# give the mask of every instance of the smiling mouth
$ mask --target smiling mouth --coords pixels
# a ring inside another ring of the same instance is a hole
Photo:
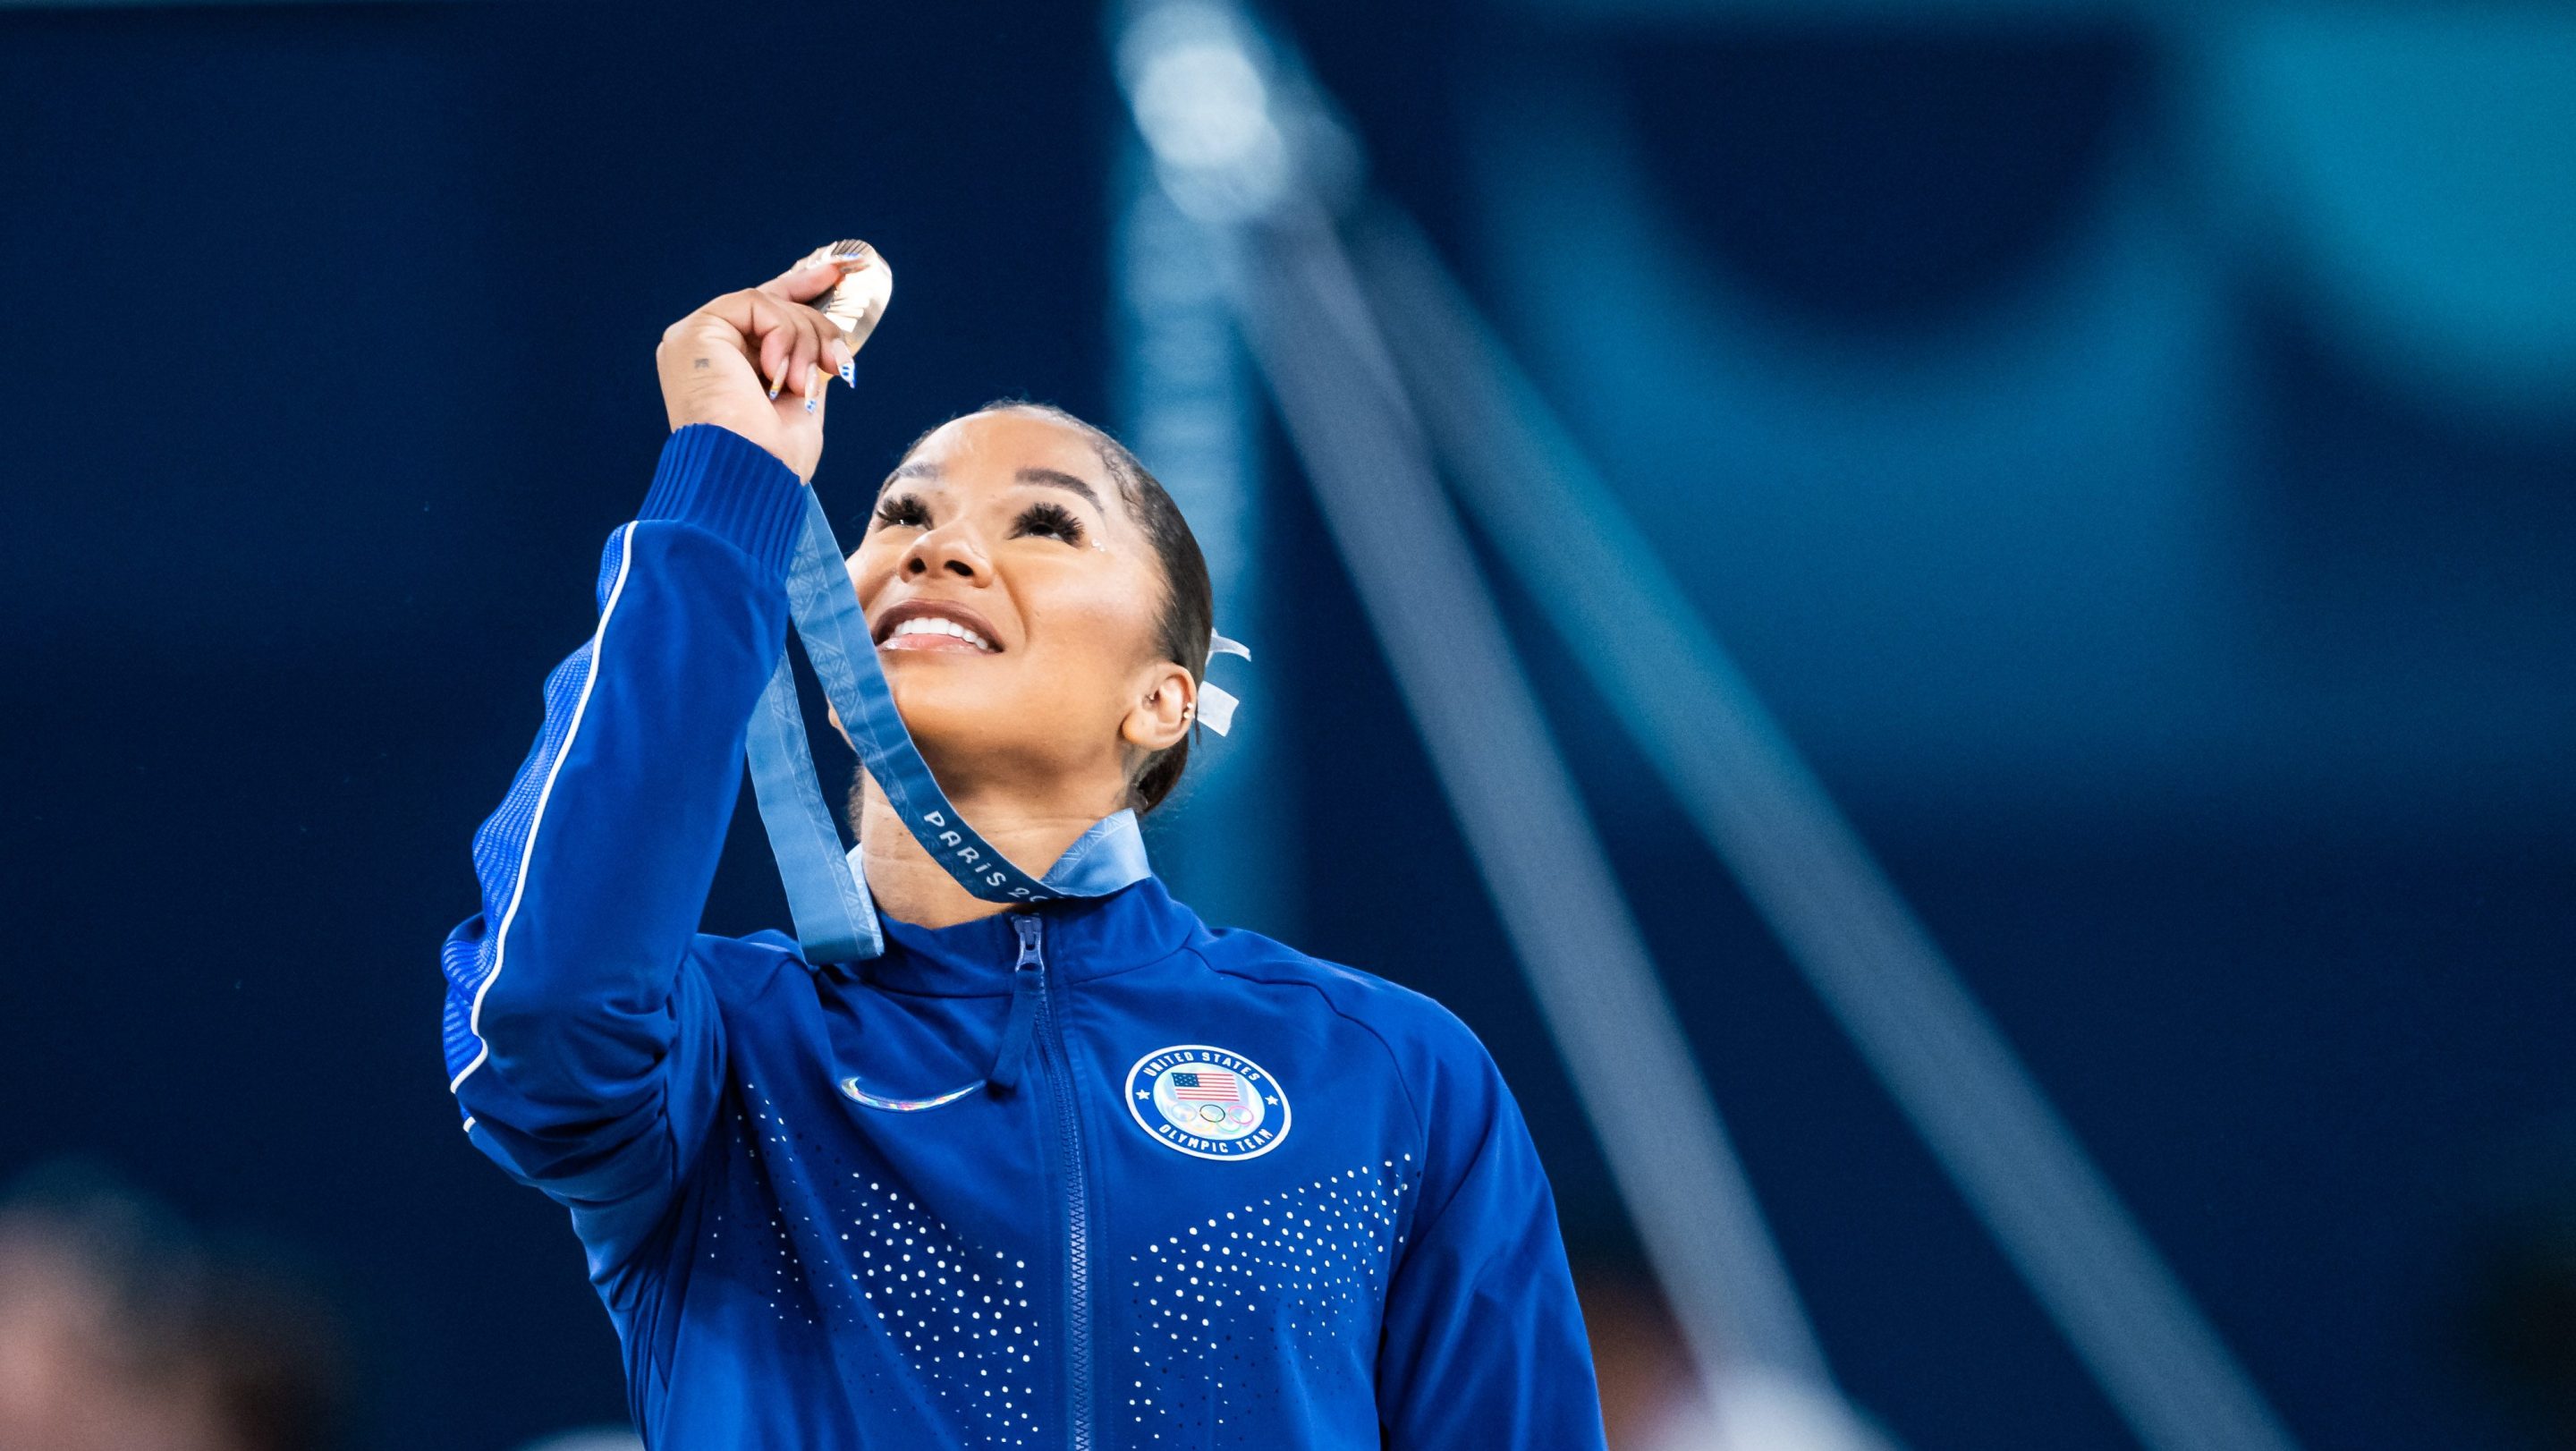
[[[920,615],[900,621],[877,647],[884,651],[940,651],[970,653],[998,653],[999,647],[975,629],[945,616]]]

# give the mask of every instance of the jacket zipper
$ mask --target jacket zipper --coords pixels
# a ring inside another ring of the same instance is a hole
[[[1055,1114],[1059,1156],[1066,1184],[1067,1302],[1070,1451],[1089,1451],[1092,1446],[1092,1345],[1088,1255],[1088,1198],[1081,1131],[1071,1088],[1072,1075],[1041,946],[1042,918],[1030,911],[1013,916],[1021,947],[1014,972],[1035,972],[1037,1026],[1041,1064]]]

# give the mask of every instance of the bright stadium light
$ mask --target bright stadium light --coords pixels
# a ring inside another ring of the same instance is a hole
[[[1119,48],[1119,69],[1139,131],[1155,161],[1158,176],[1175,203],[1199,222],[1222,223],[1248,220],[1271,212],[1287,194],[1291,179],[1290,147],[1272,113],[1273,89],[1258,38],[1224,9],[1186,1],[1147,8],[1128,26]]]

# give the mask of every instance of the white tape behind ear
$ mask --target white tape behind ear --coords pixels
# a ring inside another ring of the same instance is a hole
[[[1239,699],[1218,686],[1202,684],[1199,690],[1199,703],[1198,718],[1201,724],[1221,735],[1227,734]]]

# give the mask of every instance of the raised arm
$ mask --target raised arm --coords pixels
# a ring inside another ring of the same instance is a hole
[[[483,908],[451,932],[444,947],[446,1072],[474,1143],[511,1173],[571,1207],[600,1274],[658,1220],[711,1123],[725,1059],[720,1019],[692,945],[738,791],[747,719],[785,644],[785,569],[805,510],[804,489],[820,450],[822,403],[806,413],[802,387],[774,401],[753,372],[798,373],[848,356],[831,324],[797,299],[817,295],[838,274],[822,267],[716,299],[666,331],[658,358],[672,429],[639,516],[610,535],[600,571],[594,632],[546,680],[544,726],[502,803],[473,839]]]

